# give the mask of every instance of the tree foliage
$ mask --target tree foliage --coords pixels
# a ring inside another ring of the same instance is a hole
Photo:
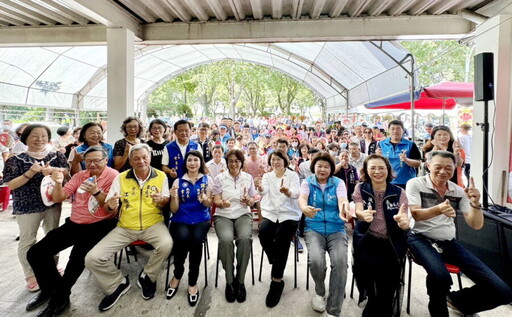
[[[458,43],[458,41],[404,41],[399,43],[414,55],[416,67],[419,71],[419,81],[422,86],[426,86],[446,81],[471,82],[473,79],[473,60],[474,52],[473,48]]]
[[[319,99],[309,88],[280,72],[275,71],[265,67],[244,62],[232,61],[222,61],[201,66],[179,75],[166,82],[151,94],[148,101],[148,116],[170,116],[188,114],[188,118],[193,113],[197,116],[210,116],[220,114],[235,117],[242,115],[265,115],[279,113],[289,115],[295,113],[305,113],[306,109],[320,105]],[[184,112],[184,106],[189,108]]]

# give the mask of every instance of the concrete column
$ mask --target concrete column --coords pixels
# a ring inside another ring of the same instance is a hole
[[[126,29],[120,28],[108,28],[107,32],[107,113],[108,127],[107,142],[113,145],[115,141],[123,137],[119,130],[125,118],[134,114],[134,33]]]
[[[503,205],[506,201],[506,192],[508,184],[509,164],[511,153],[512,115],[512,29],[512,22],[511,15],[502,14],[494,17],[479,26],[476,31],[475,54],[486,52],[494,52],[494,101],[489,101],[489,122],[490,126],[489,135],[489,158],[490,162],[488,192],[490,197],[497,205]],[[483,122],[484,110],[484,102],[475,102],[473,108],[474,119],[473,124],[473,137],[472,152],[471,173],[475,180],[477,188],[482,190],[483,156],[483,131],[474,124],[478,122]],[[493,120],[495,107],[496,112],[494,124]],[[489,205],[493,203],[489,198]]]

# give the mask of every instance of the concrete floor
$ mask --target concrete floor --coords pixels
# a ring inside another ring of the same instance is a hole
[[[111,310],[101,313],[96,309],[104,295],[91,274],[86,269],[72,290],[71,305],[61,316],[85,317],[92,316],[200,316],[238,317],[245,316],[322,316],[311,309],[310,301],[314,293],[314,283],[310,277],[310,289],[306,291],[306,251],[299,255],[298,272],[298,288],[293,289],[293,252],[290,253],[284,279],[286,284],[282,298],[278,306],[272,309],[265,307],[265,298],[269,285],[270,267],[265,259],[263,267],[262,282],[258,281],[259,264],[262,250],[255,231],[254,238],[254,251],[255,285],[251,285],[251,275],[250,266],[246,276],[247,300],[243,305],[238,303],[228,304],[224,297],[225,278],[222,269],[219,273],[219,288],[214,288],[216,263],[217,239],[212,229],[208,235],[211,259],[207,262],[208,280],[208,287],[204,288],[204,268],[202,263],[198,285],[200,286],[200,300],[197,306],[192,309],[188,304],[186,294],[186,273],[178,294],[170,301],[166,300],[164,292],[165,270],[161,273],[155,298],[145,301],[140,295],[140,290],[136,285],[136,278],[147,258],[145,249],[140,251],[139,261],[128,264],[124,258],[122,266],[123,274],[129,274],[132,287]],[[2,249],[0,256],[1,273],[0,278],[0,316],[35,316],[38,311],[26,312],[25,307],[34,294],[26,291],[22,271],[17,258],[17,243],[14,239],[17,233],[17,226],[15,218],[9,210],[0,213],[0,242]],[[413,273],[411,307],[411,317],[429,316],[427,308],[428,299],[425,286],[425,271],[413,263]],[[342,309],[342,316],[361,316],[362,309],[357,306],[357,289],[352,300],[347,293]],[[512,316],[512,305],[498,307],[491,311],[479,313],[483,317]],[[61,253],[60,266],[64,268],[69,253],[70,248]],[[62,215],[62,220],[70,214],[69,204],[65,204]],[[346,291],[349,293],[352,275],[349,267]],[[403,298],[402,315],[407,316],[405,309],[406,296]],[[463,285],[468,286],[473,283],[463,276]],[[460,316],[456,312],[450,311],[450,316]]]

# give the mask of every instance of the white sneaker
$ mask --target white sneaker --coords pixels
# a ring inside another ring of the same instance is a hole
[[[323,312],[325,311],[326,305],[325,297],[317,295],[314,295],[314,296],[312,299],[311,305],[313,309],[314,310],[318,312]]]

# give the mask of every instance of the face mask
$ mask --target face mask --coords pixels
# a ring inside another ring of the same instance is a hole
[[[298,143],[296,142],[292,142],[292,146],[295,147],[299,146],[298,145]]]
[[[347,147],[347,143],[341,143],[340,145],[342,149],[346,149]]]

